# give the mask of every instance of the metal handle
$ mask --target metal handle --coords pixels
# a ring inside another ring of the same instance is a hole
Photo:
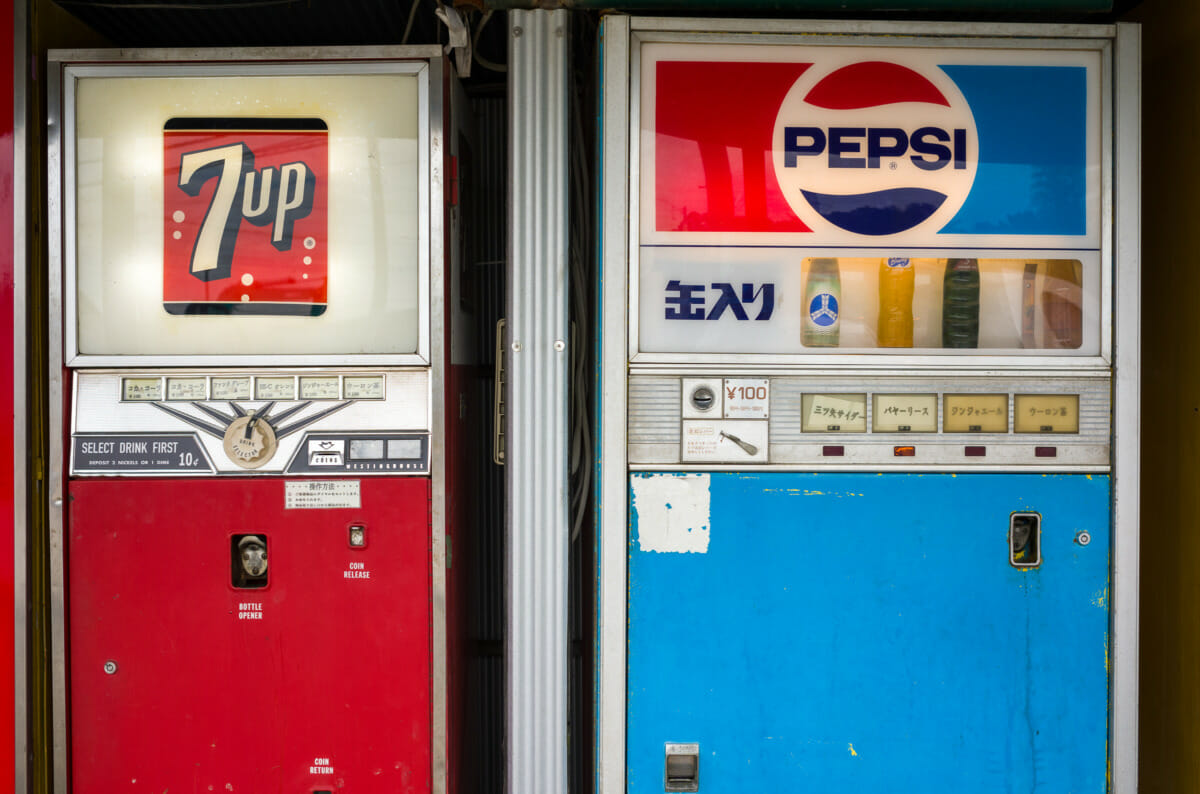
[[[506,405],[504,397],[506,377],[504,335],[506,320],[502,318],[496,324],[496,340],[494,370],[494,407],[493,418],[494,426],[493,449],[493,460],[496,465],[505,465],[505,433]]]
[[[664,792],[699,792],[699,745],[695,743],[680,744],[676,743],[666,743],[665,751]]]

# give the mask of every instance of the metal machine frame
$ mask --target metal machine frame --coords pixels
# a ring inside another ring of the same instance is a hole
[[[430,446],[431,510],[431,560],[431,721],[432,791],[442,793],[447,787],[446,439],[445,391],[446,323],[444,312],[430,308],[444,306],[446,239],[442,212],[445,183],[442,162],[446,150],[444,85],[447,66],[439,46],[381,46],[377,47],[204,49],[78,50],[50,51],[48,88],[48,200],[50,252],[49,391],[51,441],[48,496],[51,554],[52,683],[55,792],[68,792],[68,721],[63,502],[66,480],[67,424],[61,408],[64,404],[64,367],[268,367],[430,367],[431,442]],[[420,183],[422,187],[419,222],[420,292],[419,346],[416,354],[395,355],[191,356],[78,356],[73,324],[73,165],[70,133],[72,89],[62,81],[67,62],[80,74],[106,74],[121,64],[146,64],[157,75],[213,75],[243,73],[248,62],[258,74],[342,74],[381,70],[422,74],[419,109],[426,123],[420,130]]]
[[[600,794],[625,792],[628,559],[628,473],[634,469],[628,458],[629,375],[680,375],[691,357],[686,373],[761,376],[775,374],[877,378],[887,370],[916,370],[925,375],[955,375],[1106,376],[1113,369],[1112,463],[1111,660],[1108,760],[1112,791],[1133,793],[1137,786],[1139,550],[1138,529],[1139,498],[1140,224],[1140,31],[1136,25],[1045,25],[962,23],[807,22],[775,20],[715,20],[608,16],[602,28],[602,182],[600,383],[597,402],[599,427],[598,630],[596,791]],[[753,43],[818,43],[836,34],[839,43],[886,45],[995,42],[1007,48],[1103,46],[1105,53],[1102,70],[1101,262],[1103,267],[1100,356],[1091,357],[875,355],[782,356],[718,354],[697,365],[694,356],[638,353],[632,272],[637,259],[638,112],[632,101],[638,90],[638,50],[643,41],[728,42],[738,34],[753,34]],[[940,467],[841,464],[788,468],[809,470],[934,471]],[[1022,466],[1022,470],[1087,471],[1088,466]],[[720,470],[731,466],[674,464],[680,470]],[[1003,470],[1004,466],[972,467],[972,471]]]

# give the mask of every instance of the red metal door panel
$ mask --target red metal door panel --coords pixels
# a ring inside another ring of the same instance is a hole
[[[0,41],[8,44],[4,51],[11,55],[0,59],[0,316],[6,329],[0,344],[0,414],[7,424],[0,432],[0,514],[8,529],[0,534],[0,602],[0,681],[16,681],[16,656],[25,649],[14,647],[14,600],[20,598],[19,606],[24,607],[24,594],[18,596],[15,589],[16,566],[25,564],[24,557],[18,561],[15,556],[15,542],[24,550],[25,522],[17,523],[18,492],[25,486],[25,472],[16,470],[14,452],[22,447],[14,439],[18,431],[17,425],[24,422],[23,406],[14,403],[16,392],[24,394],[23,363],[14,360],[14,337],[24,346],[25,325],[17,317],[14,286],[18,260],[24,267],[24,252],[18,250],[14,213],[25,203],[27,187],[24,180],[18,183],[16,173],[18,153],[14,112],[24,115],[27,87],[21,57],[11,58],[12,49],[26,34],[26,10],[17,11],[13,2],[0,0]],[[0,785],[15,781],[16,756],[23,748],[26,736],[15,734],[16,717],[15,686],[8,686],[0,696],[0,736]],[[25,681],[24,662],[20,684]],[[25,239],[23,229],[20,233],[21,246]],[[14,105],[14,91],[20,106]]]
[[[362,479],[362,509],[286,509],[283,479],[203,480],[78,480],[70,483],[68,566],[73,791],[77,794],[140,792],[427,792],[430,787],[430,667],[429,480],[424,478]],[[249,533],[266,535],[269,580],[265,589],[233,588],[230,536]],[[354,523],[366,526],[367,547],[350,548],[347,529]]]

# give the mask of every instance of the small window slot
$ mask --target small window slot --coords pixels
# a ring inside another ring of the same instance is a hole
[[[231,559],[231,579],[233,587],[239,589],[261,589],[268,585],[268,570],[267,537],[262,534],[237,534],[232,536],[230,541]]]
[[[1009,548],[1010,564],[1017,568],[1035,568],[1041,565],[1040,532],[1041,515],[1035,512],[1015,512],[1010,515]]]

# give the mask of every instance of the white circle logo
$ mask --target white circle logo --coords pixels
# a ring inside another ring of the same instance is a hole
[[[881,60],[861,60],[861,51],[812,66],[795,83],[782,101],[773,132],[773,157],[776,177],[791,208],[813,231],[876,237],[894,235],[913,229],[938,230],[956,214],[969,194],[978,164],[978,139],[974,118],[959,88],[929,57],[917,53]]]

